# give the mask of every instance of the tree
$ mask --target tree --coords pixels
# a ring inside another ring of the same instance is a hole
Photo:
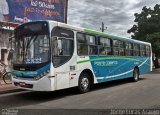
[[[154,7],[154,9],[148,8],[145,6],[142,8],[142,12],[138,14],[139,13],[135,13],[135,18],[134,22],[137,24],[134,24],[132,28],[127,31],[129,33],[134,33],[131,35],[132,39],[136,39],[144,41],[149,42],[152,44],[152,50],[154,54],[155,52],[156,58],[160,57],[160,5],[158,4],[157,3]],[[156,69],[159,65],[158,64],[157,58],[155,62],[155,59],[154,62]]]

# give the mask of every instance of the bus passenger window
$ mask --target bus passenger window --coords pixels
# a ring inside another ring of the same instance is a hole
[[[114,48],[114,55],[117,56],[119,55],[119,48]]]
[[[99,47],[99,55],[106,55],[107,53],[107,49],[104,47]]]
[[[138,44],[134,44],[134,56],[140,56],[140,45]]]
[[[74,44],[73,40],[63,39],[62,40],[62,55],[65,56],[72,56],[73,52],[74,47],[73,49],[74,46]]]
[[[146,52],[145,45],[140,45],[140,55],[142,56],[146,56]]]
[[[112,48],[111,43],[111,39],[102,37],[100,37],[98,42],[99,46],[99,55],[112,55]]]
[[[126,50],[125,55],[128,56],[133,56],[133,44],[129,42],[126,42],[125,45],[125,52]]]
[[[124,49],[120,48],[122,49],[119,49],[119,55],[121,56],[125,56],[125,52]]]
[[[98,50],[97,46],[91,46],[90,44],[89,49],[90,49],[89,54],[92,55],[97,55],[98,54]]]
[[[95,36],[90,35],[86,35],[86,39],[88,44],[96,45],[94,44],[96,43]]]
[[[150,46],[146,46],[146,56],[150,56],[151,55]]]
[[[85,35],[82,33],[77,33],[77,39],[78,43],[86,43]]]
[[[112,51],[111,48],[104,47],[100,46],[99,49],[99,55],[112,55]]]
[[[79,44],[78,47],[78,54],[83,55],[88,55],[88,46],[83,44]]]
[[[125,45],[123,41],[119,41],[119,56],[125,56]]]

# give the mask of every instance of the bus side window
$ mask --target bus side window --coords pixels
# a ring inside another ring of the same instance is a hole
[[[133,44],[129,42],[126,42],[125,45],[126,49],[125,47],[126,52],[126,56],[133,56]]]
[[[119,41],[119,49],[120,47],[119,52],[120,57],[121,56],[125,56],[125,45],[123,41]]]
[[[78,47],[78,54],[81,55],[88,55],[88,46],[83,44],[79,44]]]
[[[111,39],[102,37],[99,37],[98,41],[99,40],[98,42],[99,48],[98,47],[99,51],[99,55],[112,55],[112,50]]]
[[[134,52],[133,47],[133,43],[129,43],[129,47],[130,55],[128,56],[133,56],[133,50]]]
[[[85,34],[83,33],[79,33],[78,31],[77,36],[77,40],[78,50],[77,48],[78,52],[78,55],[88,55],[88,47],[87,42],[85,36]]]
[[[140,45],[138,44],[134,44],[134,56],[140,56]]]
[[[97,55],[98,53],[98,47],[96,46],[90,45],[89,48],[89,54],[92,55]]]
[[[85,36],[83,33],[77,33],[77,39],[78,43],[84,43],[85,45],[86,41]]]
[[[150,46],[146,46],[146,56],[149,57],[151,55]]]
[[[115,56],[119,56],[119,40],[113,40],[113,44],[114,54]]]
[[[146,56],[146,50],[145,45],[140,45],[140,56]]]
[[[98,53],[98,47],[96,43],[96,37],[92,35],[87,35],[86,33],[86,37],[87,43],[89,47],[89,55],[97,55]]]
[[[127,41],[125,44],[125,52],[126,56],[130,56],[129,53],[129,43]]]

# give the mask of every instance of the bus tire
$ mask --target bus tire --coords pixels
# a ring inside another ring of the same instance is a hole
[[[91,87],[91,81],[90,77],[87,73],[83,72],[80,74],[78,85],[78,88],[80,93],[85,93],[89,91]]]
[[[138,68],[134,68],[132,80],[133,82],[137,82],[139,79],[139,72]]]

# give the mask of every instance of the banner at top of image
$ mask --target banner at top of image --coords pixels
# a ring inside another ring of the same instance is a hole
[[[0,15],[4,15],[3,16],[3,18],[1,17],[0,21],[5,21],[17,23],[23,23],[35,20],[52,20],[62,22],[66,22],[67,16],[67,0],[0,0],[1,1],[0,4]],[[2,10],[2,14],[1,12]]]

